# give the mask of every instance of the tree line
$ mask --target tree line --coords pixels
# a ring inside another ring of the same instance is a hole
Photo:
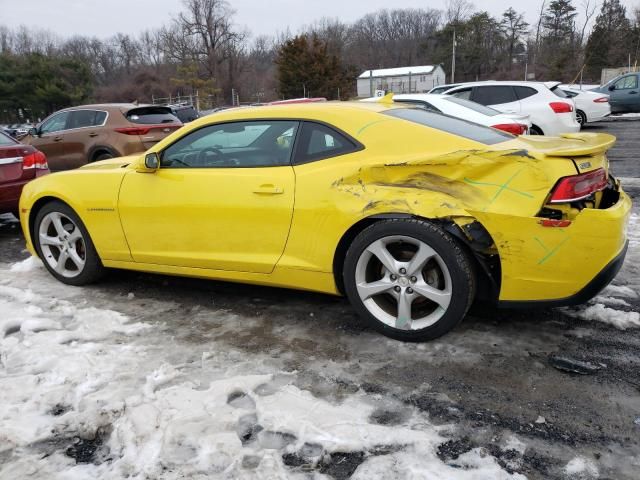
[[[356,76],[366,69],[441,63],[450,78],[451,53],[454,35],[456,40],[456,81],[491,79],[525,79],[525,70],[537,80],[584,81],[599,83],[601,68],[637,64],[640,44],[640,8],[628,13],[619,0],[581,0],[541,0],[537,23],[528,25],[522,13],[510,8],[497,17],[477,8],[466,0],[450,0],[445,10],[427,9],[386,9],[367,14],[352,23],[325,17],[293,34],[289,31],[253,37],[234,23],[234,11],[227,0],[183,0],[183,11],[163,27],[147,30],[136,36],[119,33],[107,39],[78,36],[61,38],[47,31],[19,27],[14,29],[0,25],[0,121],[17,121],[19,116],[34,120],[65,106],[89,102],[149,101],[158,98],[198,93],[201,108],[230,104],[233,92],[241,102],[262,102],[280,98],[311,96],[346,99],[354,95]]]

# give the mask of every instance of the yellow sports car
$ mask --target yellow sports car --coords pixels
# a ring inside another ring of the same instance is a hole
[[[384,100],[378,103],[306,103],[230,110],[194,121],[161,141],[144,154],[93,163],[79,169],[45,176],[25,186],[20,203],[20,219],[30,252],[40,257],[51,274],[64,283],[82,285],[97,280],[105,268],[119,268],[344,294],[372,327],[391,337],[411,341],[431,339],[446,333],[462,320],[474,299],[492,300],[503,305],[567,305],[586,301],[612,280],[622,264],[626,249],[626,225],[632,203],[609,172],[605,153],[616,139],[606,134],[572,134],[561,138],[519,137],[440,114]]]

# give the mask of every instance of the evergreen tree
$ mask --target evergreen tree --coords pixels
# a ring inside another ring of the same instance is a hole
[[[515,51],[518,45],[520,45],[522,37],[528,32],[529,23],[525,22],[523,14],[517,12],[511,7],[502,14],[501,25],[505,33],[506,37],[509,65],[510,67],[512,63]]]
[[[587,72],[594,78],[600,78],[601,70],[607,67],[616,67],[627,65],[629,53],[635,57],[635,46],[631,41],[633,34],[631,24],[626,15],[626,10],[619,0],[605,0],[598,16],[591,34],[587,42],[586,53]]]
[[[541,22],[543,30],[540,55],[544,60],[544,65],[538,62],[538,66],[541,74],[537,77],[545,77],[551,80],[570,80],[579,69],[578,60],[581,49],[578,39],[575,22],[577,12],[571,0],[552,0],[542,16]]]
[[[346,98],[353,87],[352,72],[343,66],[337,56],[329,53],[327,45],[316,36],[299,35],[283,43],[277,53],[276,59],[279,94],[285,98],[293,98],[305,96],[323,97],[330,99],[337,99],[340,91],[340,97]]]

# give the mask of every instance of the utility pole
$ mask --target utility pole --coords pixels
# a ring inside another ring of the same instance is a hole
[[[451,83],[455,83],[455,67],[456,45],[456,33],[455,28],[454,26],[453,33],[452,51],[451,72]]]

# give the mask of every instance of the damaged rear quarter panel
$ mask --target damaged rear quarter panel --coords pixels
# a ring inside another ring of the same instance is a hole
[[[431,130],[432,134],[425,134],[425,128],[402,120],[390,119],[350,133],[365,145],[365,149],[352,154],[296,166],[296,201],[291,233],[286,250],[279,264],[285,266],[331,272],[334,252],[343,234],[358,221],[378,214],[401,213],[432,219],[449,218],[463,224],[476,217],[477,212],[530,218],[537,214],[558,177],[577,173],[571,160],[545,161],[528,151],[517,139],[497,145],[487,146],[436,130]],[[410,142],[386,142],[390,138],[411,138]],[[510,226],[491,223],[493,228],[502,229]],[[452,146],[461,147],[452,152]],[[493,236],[495,232],[485,225]]]

